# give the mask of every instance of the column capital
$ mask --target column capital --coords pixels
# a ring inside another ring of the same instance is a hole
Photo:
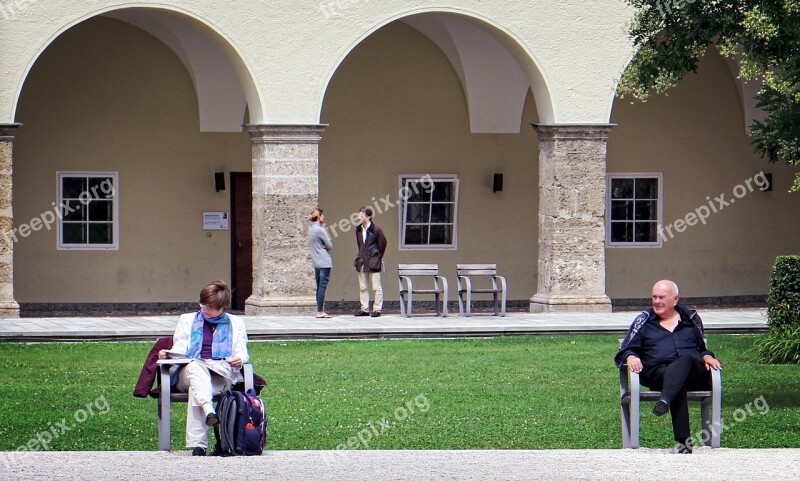
[[[0,139],[7,140],[13,140],[15,133],[18,128],[23,125],[20,123],[9,123],[11,124],[0,123]]]
[[[531,124],[538,136],[540,141],[549,140],[607,140],[611,129],[617,124]]]
[[[294,125],[286,124],[253,124],[243,126],[249,134],[252,143],[263,143],[282,144],[286,143],[301,144],[318,144],[321,140],[321,134],[328,124],[308,124],[304,125],[298,124]]]

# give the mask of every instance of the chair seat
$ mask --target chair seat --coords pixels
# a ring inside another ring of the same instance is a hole
[[[473,288],[469,290],[473,293],[499,293],[503,292],[502,289],[481,288],[479,289]],[[459,290],[459,294],[460,293],[466,292],[466,289],[463,289]]]
[[[707,398],[711,398],[713,395],[712,391],[687,391],[687,400],[702,400]],[[659,400],[661,396],[661,392],[657,391],[641,391],[640,394],[640,399],[646,401],[655,401]]]
[[[439,294],[444,293],[444,291],[440,289],[439,290],[435,289],[414,289],[413,293],[418,294]],[[402,290],[403,293],[408,292],[407,290]]]

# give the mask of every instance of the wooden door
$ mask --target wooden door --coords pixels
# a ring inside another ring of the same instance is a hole
[[[231,194],[231,252],[232,306],[233,310],[244,310],[245,300],[252,294],[252,175],[248,172],[230,172]]]

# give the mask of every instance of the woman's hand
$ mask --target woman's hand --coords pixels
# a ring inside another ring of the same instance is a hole
[[[230,366],[236,369],[241,369],[241,368],[243,364],[242,359],[238,356],[234,356],[236,357],[229,358],[228,361]]]
[[[158,355],[159,359],[167,359],[170,357],[167,351],[163,349],[159,351]]]

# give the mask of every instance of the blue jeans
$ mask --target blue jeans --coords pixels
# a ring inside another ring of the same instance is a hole
[[[317,288],[316,292],[317,312],[324,312],[324,303],[326,288],[329,280],[331,268],[315,268],[315,279]]]

